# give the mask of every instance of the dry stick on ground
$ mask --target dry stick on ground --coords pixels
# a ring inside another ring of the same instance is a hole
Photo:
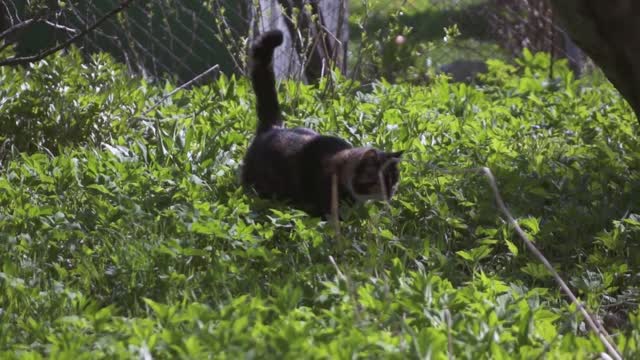
[[[501,196],[494,176],[490,169],[486,167],[451,170],[428,166],[436,171],[450,174],[473,173],[482,173],[488,180],[499,210],[506,216],[508,222],[514,229],[517,234],[531,253],[545,266],[561,289],[572,301],[583,315],[587,324],[592,331],[597,334],[600,340],[607,350],[609,356],[613,359],[618,360],[622,360],[622,357],[608,333],[599,322],[595,321],[593,317],[571,291],[564,281],[545,257],[536,247],[519,225],[505,204]],[[379,178],[381,182],[381,186],[384,186],[382,172],[389,164],[385,164],[379,171]]]
[[[134,0],[124,0],[115,8],[103,16],[93,24],[74,36],[62,43],[54,47],[42,51],[36,55],[21,57],[13,57],[4,60],[0,60],[0,66],[13,65],[26,64],[38,61],[50,55],[67,47],[82,37],[83,37],[101,25],[112,16],[114,16],[124,10]]]
[[[598,336],[612,358],[617,360],[622,358],[618,350],[610,339],[610,336],[602,326],[598,322],[594,320],[591,314],[587,311],[582,302],[578,300],[568,287],[565,282],[560,276],[542,253],[536,247],[519,225],[506,206],[499,192],[495,178],[490,169],[485,166],[475,170],[484,174],[489,181],[489,184],[492,190],[499,209],[507,218],[509,224],[511,225],[527,247],[547,269],[565,294],[569,297],[583,315],[588,325]]]

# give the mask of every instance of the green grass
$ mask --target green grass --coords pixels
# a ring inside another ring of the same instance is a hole
[[[433,3],[428,1],[412,3],[412,2],[399,1],[381,2],[371,1],[367,7],[363,6],[362,2],[353,2],[350,11],[350,24],[352,40],[360,39],[361,33],[358,24],[366,20],[365,24],[368,31],[388,27],[390,22],[397,22],[412,29],[409,33],[405,33],[409,41],[420,42],[443,40],[444,28],[457,24],[460,29],[462,38],[476,38],[482,40],[488,40],[488,25],[483,17],[479,16],[481,9],[487,2],[479,1],[463,1],[456,4],[446,3]]]
[[[595,335],[584,332],[583,321],[536,259],[532,258],[497,211],[486,181],[481,176],[445,174],[436,170],[488,166],[494,171],[505,200],[517,218],[588,308],[605,320],[625,358],[637,358],[640,320],[638,314],[640,199],[638,121],[610,84],[574,80],[562,62],[554,67],[557,79],[548,82],[548,56],[525,54],[517,68],[494,61],[482,88],[436,80],[430,87],[377,82],[370,94],[356,93],[357,86],[337,77],[332,88],[323,83],[317,88],[293,83],[282,84],[281,97],[289,126],[306,125],[356,143],[406,150],[400,190],[388,208],[376,202],[353,210],[342,224],[342,237],[336,237],[328,224],[281,204],[255,198],[240,191],[236,173],[255,126],[254,99],[246,81],[221,77],[218,82],[179,93],[144,118],[135,117],[173,88],[130,78],[123,67],[102,55],[83,65],[80,55],[74,54],[50,58],[27,69],[0,67],[1,168],[0,173],[0,358],[138,358],[150,353],[155,358],[446,358],[449,345],[457,358],[593,358],[604,349]]]
[[[498,46],[485,15],[487,2],[473,0],[456,2],[440,1],[356,1],[350,3],[349,25],[350,29],[349,62],[348,68],[358,79],[385,78],[392,82],[401,81],[410,81],[414,83],[425,83],[439,67],[457,60],[477,60],[484,61],[491,58],[508,59],[506,52]],[[402,35],[405,40],[402,45],[398,45],[395,40],[398,35]],[[456,31],[451,32],[447,30],[455,27]]]
[[[351,13],[362,14],[367,9],[372,13],[381,16],[387,16],[396,10],[401,9],[408,15],[414,15],[422,12],[442,10],[442,9],[461,8],[473,6],[486,3],[486,0],[465,0],[452,2],[448,0],[367,0],[357,0],[349,2],[349,9]]]

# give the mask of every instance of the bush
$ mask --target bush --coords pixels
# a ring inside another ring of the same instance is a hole
[[[72,49],[68,55],[55,55],[25,68],[19,67],[0,67],[0,80],[3,84],[0,93],[2,99],[0,121],[3,131],[0,135],[0,140],[8,146],[13,146],[18,151],[31,153],[39,150],[57,153],[59,148],[76,144],[100,145],[103,141],[110,141],[128,132],[127,119],[138,112],[139,107],[156,89],[148,87],[144,82],[129,77],[124,66],[114,63],[113,59],[103,54],[93,56],[90,63],[85,64],[81,54],[77,49]]]
[[[426,357],[445,359],[449,348],[460,358],[560,357],[589,358],[605,350],[595,335],[587,333],[574,306],[568,305],[546,272],[523,248],[498,213],[484,178],[470,174],[448,174],[438,170],[488,166],[496,173],[503,196],[524,227],[591,310],[607,322],[626,358],[638,357],[640,319],[637,314],[640,216],[638,206],[638,125],[631,111],[610,85],[574,80],[563,62],[555,65],[557,79],[547,80],[549,56],[525,53],[517,67],[494,61],[482,87],[451,84],[441,77],[428,87],[377,82],[371,93],[354,92],[358,85],[337,76],[332,89],[285,82],[280,90],[289,126],[303,125],[342,136],[355,143],[407,150],[400,190],[389,208],[374,202],[347,214],[338,238],[328,224],[282,205],[243,194],[237,183],[238,164],[254,131],[254,100],[246,79],[220,77],[216,83],[177,93],[170,101],[143,117],[135,117],[171,89],[128,78],[121,67],[102,55],[83,66],[75,53],[40,62],[29,69],[1,68],[0,95],[4,125],[16,118],[29,127],[8,127],[5,137],[19,151],[6,156],[0,175],[0,352],[3,357],[52,358],[175,357],[267,358]]]

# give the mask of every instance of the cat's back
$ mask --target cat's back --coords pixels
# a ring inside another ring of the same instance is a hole
[[[250,146],[245,156],[242,174],[242,182],[246,185],[251,186],[260,194],[283,198],[298,199],[306,197],[305,193],[314,191],[313,184],[326,181],[325,177],[324,160],[345,149],[351,148],[350,144],[344,140],[336,137],[321,135],[312,130],[304,128],[285,129],[281,128],[274,128],[256,136]]]
[[[289,129],[275,127],[257,135],[252,142],[245,156],[242,173],[242,182],[254,188],[259,194],[272,195],[279,197],[288,197],[288,193],[298,187],[298,176],[296,167],[298,156],[303,150],[305,146],[320,135],[311,130],[303,128]]]
[[[292,171],[305,163],[316,167],[322,160],[338,152],[352,147],[348,142],[338,137],[321,135],[310,129],[304,128],[287,129],[283,128],[274,128],[255,137],[248,150],[245,159],[246,170],[257,169],[264,167],[279,167],[283,165],[288,165]],[[291,171],[282,171],[283,176]]]
[[[274,160],[279,160],[290,157],[297,153],[307,144],[320,135],[312,130],[304,128],[287,129],[285,128],[274,128],[270,130],[257,135],[250,146],[247,155],[250,155],[268,158],[274,157]]]

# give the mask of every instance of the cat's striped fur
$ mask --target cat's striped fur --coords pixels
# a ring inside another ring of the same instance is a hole
[[[399,178],[397,162],[403,152],[387,152],[368,147],[353,147],[346,141],[337,137],[321,135],[308,128],[284,128],[276,90],[276,82],[272,64],[274,51],[283,41],[283,34],[276,29],[260,35],[251,48],[250,65],[250,75],[257,102],[258,121],[256,134],[245,156],[242,174],[242,182],[245,187],[252,188],[262,197],[270,197],[289,201],[295,206],[315,215],[329,215],[331,203],[331,174],[338,174],[339,196],[341,200],[360,201],[371,199],[389,199],[395,191]],[[381,186],[378,175],[381,167],[388,162],[383,173],[384,185]],[[383,195],[383,187],[387,193]]]

